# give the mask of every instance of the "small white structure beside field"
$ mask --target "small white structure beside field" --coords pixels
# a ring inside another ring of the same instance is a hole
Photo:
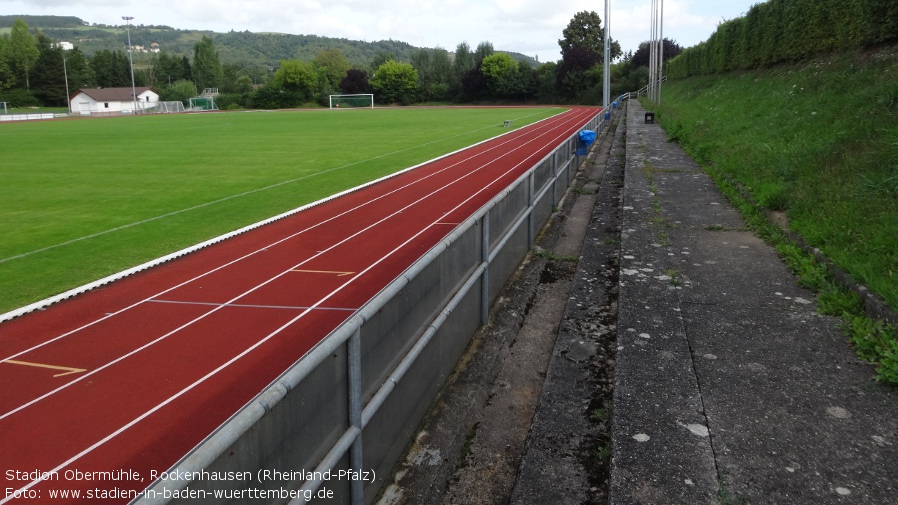
[[[149,87],[138,87],[134,90],[137,95],[137,100],[132,100],[132,87],[121,87],[119,88],[102,88],[80,89],[73,94],[70,101],[73,114],[90,115],[113,115],[139,113],[155,108],[159,101],[159,93]]]

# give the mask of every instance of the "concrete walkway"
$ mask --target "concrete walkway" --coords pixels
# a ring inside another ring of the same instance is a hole
[[[873,382],[873,368],[857,358],[839,329],[839,320],[816,313],[814,294],[800,287],[772,248],[745,229],[742,220],[704,172],[655,124],[645,124],[643,106],[631,99],[626,115],[626,160],[621,243],[617,359],[612,435],[613,446],[610,498],[612,504],[710,503],[801,504],[856,503],[885,504],[898,502],[898,396]]]

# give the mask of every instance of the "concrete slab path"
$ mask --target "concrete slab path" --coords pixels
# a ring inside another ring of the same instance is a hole
[[[839,320],[816,313],[814,293],[801,288],[773,249],[744,228],[741,218],[699,166],[676,143],[669,143],[659,124],[645,124],[645,109],[633,99],[627,109],[627,139],[620,264],[618,344],[612,437],[613,445],[610,499],[612,504],[707,503],[819,504],[840,503],[898,503],[898,396],[873,382],[873,367],[858,360],[839,328]]]

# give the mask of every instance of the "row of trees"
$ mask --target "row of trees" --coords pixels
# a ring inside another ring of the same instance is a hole
[[[708,40],[688,49],[681,57],[671,62],[668,74],[675,78],[754,68],[803,59],[824,52],[870,47],[898,39],[898,3],[894,0],[770,0],[752,6],[745,16],[721,23]]]
[[[496,52],[491,42],[482,42],[474,49],[465,42],[458,44],[453,54],[443,48],[415,50],[408,61],[402,61],[390,52],[381,52],[366,66],[352,65],[338,49],[323,49],[311,61],[298,59],[281,60],[270,76],[250,80],[244,69],[232,68],[203,83],[193,79],[198,88],[219,87],[223,94],[218,101],[221,107],[281,108],[299,106],[312,102],[327,104],[329,93],[374,93],[378,103],[467,102],[497,101],[558,103],[567,102],[599,102],[602,56],[604,52],[604,34],[599,16],[593,11],[576,13],[558,42],[562,50],[562,61],[533,66],[526,61],[517,61],[506,53]],[[193,63],[162,53],[153,62],[148,81],[165,88],[164,99],[177,99],[174,95],[184,89],[187,65],[197,66],[203,53],[210,62],[218,59],[212,41],[204,38],[202,44],[209,47],[201,53],[197,48]],[[614,41],[611,52],[614,59],[621,56],[620,45]],[[164,84],[166,76],[171,86]]]
[[[576,13],[558,41],[563,59],[534,66],[526,60],[516,60],[506,53],[496,51],[490,42],[482,42],[474,49],[465,42],[458,44],[453,54],[443,48],[415,50],[405,62],[387,50],[377,54],[368,65],[352,65],[339,49],[323,49],[311,60],[292,59],[281,60],[275,69],[222,63],[212,39],[205,36],[195,44],[192,57],[162,52],[135,65],[134,79],[137,86],[154,86],[164,100],[186,100],[205,88],[219,88],[219,107],[286,108],[316,102],[327,105],[327,95],[338,93],[374,93],[377,103],[484,102],[595,103],[600,102],[604,48],[604,32],[598,13],[585,11]],[[66,75],[70,91],[85,87],[125,87],[131,85],[131,67],[126,50],[99,50],[89,59],[77,48],[65,52],[39,31],[32,33],[24,23],[17,20],[9,37],[0,37],[0,100],[20,105],[38,105],[66,106]],[[618,42],[612,42],[612,59],[624,58],[612,69],[613,95],[642,86],[648,75],[640,69],[647,64],[647,45],[623,56]],[[668,58],[680,52],[675,44],[664,51]]]
[[[496,101],[557,103],[562,102],[583,102],[596,103],[600,94],[601,66],[604,50],[604,34],[599,16],[594,12],[583,11],[576,14],[564,31],[560,44],[563,60],[532,66],[526,61],[517,61],[506,53],[496,52],[491,42],[481,42],[474,50],[465,42],[460,43],[452,54],[443,48],[415,50],[408,62],[400,61],[391,53],[381,53],[365,68],[354,68],[338,53],[321,52],[313,61],[282,60],[265,96],[282,98],[284,107],[290,102],[310,101],[318,96],[324,104],[328,93],[373,93],[379,103],[462,102]],[[621,57],[620,45],[615,41],[611,49],[612,59]]]

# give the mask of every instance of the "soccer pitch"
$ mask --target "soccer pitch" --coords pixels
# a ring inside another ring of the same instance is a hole
[[[0,124],[0,144],[3,148],[0,170],[0,310],[0,314],[228,232],[506,132],[502,121],[511,120],[516,128],[562,112],[559,108],[399,108],[386,109],[243,112],[165,115]]]

